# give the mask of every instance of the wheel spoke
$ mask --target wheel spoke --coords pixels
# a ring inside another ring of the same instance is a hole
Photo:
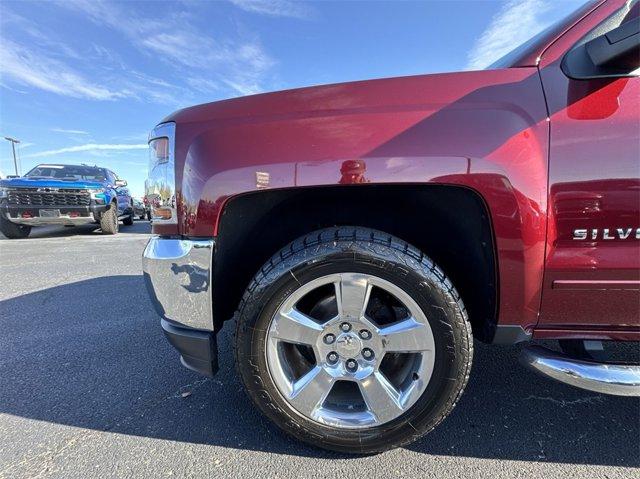
[[[316,417],[316,413],[323,403],[330,391],[334,383],[334,378],[320,366],[316,366],[292,384],[292,392],[289,396],[289,400],[295,408],[311,417]]]
[[[271,336],[283,341],[298,344],[313,345],[322,331],[322,326],[317,323],[312,319],[295,309],[293,309],[285,313],[281,313],[277,316],[271,331]]]
[[[375,415],[378,421],[385,422],[396,417],[403,412],[403,408],[400,402],[400,393],[393,387],[382,373],[378,371],[361,382],[360,383],[360,390],[370,412]]]
[[[408,352],[433,351],[433,339],[428,326],[417,321],[413,318],[409,318],[378,330],[384,345],[385,351],[392,352]]]
[[[348,274],[342,274],[340,281],[335,283],[336,297],[339,315],[343,318],[352,318],[357,319],[363,316],[367,306],[371,290],[371,286],[365,277]]]
[[[269,372],[282,398],[296,411],[309,419],[331,426],[359,429],[385,424],[401,416],[421,397],[433,374],[436,347],[429,320],[411,295],[389,280],[359,272],[345,271],[326,275],[302,284],[285,299],[274,314],[266,336],[266,353]],[[367,317],[368,304],[380,301],[387,305],[387,295],[376,296],[380,289],[396,299],[388,304],[397,316],[394,323]],[[387,352],[395,357],[388,368],[380,368]],[[332,386],[341,381],[349,382],[357,390]],[[326,288],[330,288],[329,293],[335,292],[335,312],[332,295],[328,297]],[[318,311],[318,316],[327,317],[327,321],[320,322],[313,311]],[[333,308],[329,314],[321,313],[328,307]]]

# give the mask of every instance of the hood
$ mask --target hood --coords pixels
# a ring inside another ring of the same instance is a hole
[[[19,178],[13,178],[0,180],[0,186],[6,187],[47,188],[63,188],[86,189],[99,189],[105,187],[105,183],[95,181],[83,180],[59,180],[47,178],[34,178],[23,177]]]
[[[166,119],[176,123],[176,166],[179,172],[190,161],[189,168],[198,168],[196,158],[209,158],[215,151],[215,161],[201,161],[211,165],[212,170],[197,172],[206,177],[216,172],[250,166],[351,159],[374,157],[444,156],[449,155],[482,157],[498,146],[487,140],[496,136],[497,121],[487,122],[484,116],[495,117],[498,112],[512,112],[506,122],[518,121],[517,125],[536,123],[540,118],[530,118],[530,111],[538,112],[545,104],[535,92],[541,92],[537,69],[532,67],[412,76],[313,87],[249,96],[191,107],[178,111]],[[507,130],[516,128],[505,123]]]
[[[191,107],[177,112],[166,119],[176,124],[175,152],[176,180],[186,184],[184,189],[196,191],[192,182],[195,176],[209,178],[218,173],[243,168],[255,175],[256,170],[270,172],[275,179],[277,165],[296,165],[296,183],[301,184],[304,166],[332,161],[383,158],[396,163],[410,157],[445,157],[484,158],[504,142],[504,134],[521,131],[546,119],[547,114],[537,68],[518,68],[424,75],[328,85],[249,96]],[[181,175],[186,168],[187,174],[188,185]]]
[[[459,83],[482,72],[463,73],[437,74],[377,79],[315,86],[265,93],[217,101],[186,108],[177,111],[163,119],[161,123],[172,122],[179,124],[208,122],[212,120],[221,121],[259,121],[265,117],[306,115],[310,113],[317,115],[329,112],[366,108],[384,107],[390,104],[413,104],[425,99],[425,82],[431,85],[444,85],[451,82]],[[418,91],[422,92],[416,97]]]
[[[163,119],[161,123],[174,122],[178,125],[199,124],[210,122],[217,124],[258,123],[263,121],[276,119],[285,121],[303,117],[309,118],[326,116],[359,114],[365,112],[387,113],[393,111],[427,110],[451,103],[471,93],[478,88],[510,82],[519,75],[512,69],[502,69],[433,74],[379,79],[315,86],[260,94],[207,103],[179,110]]]

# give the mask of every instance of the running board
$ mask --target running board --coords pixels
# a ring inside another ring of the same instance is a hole
[[[640,366],[608,363],[601,363],[574,359],[561,353],[536,345],[527,345],[522,350],[520,357],[521,363],[537,372],[567,384],[594,392],[620,396],[640,396]]]

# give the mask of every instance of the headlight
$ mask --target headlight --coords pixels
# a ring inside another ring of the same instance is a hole
[[[8,188],[6,187],[0,187],[0,198],[6,198],[8,194]]]
[[[177,224],[177,217],[175,199],[175,122],[159,124],[151,133],[149,137],[149,173],[145,185],[145,196],[150,199],[151,215],[155,224]]]
[[[105,204],[106,200],[105,194],[105,190],[103,189],[89,189],[88,191],[90,194],[91,198],[95,200],[97,204]]]

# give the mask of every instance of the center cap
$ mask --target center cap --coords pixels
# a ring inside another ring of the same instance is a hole
[[[359,337],[354,333],[348,332],[350,333],[344,333],[339,335],[336,341],[336,349],[340,356],[345,357],[351,358],[357,355],[361,351],[362,347],[362,343]]]

